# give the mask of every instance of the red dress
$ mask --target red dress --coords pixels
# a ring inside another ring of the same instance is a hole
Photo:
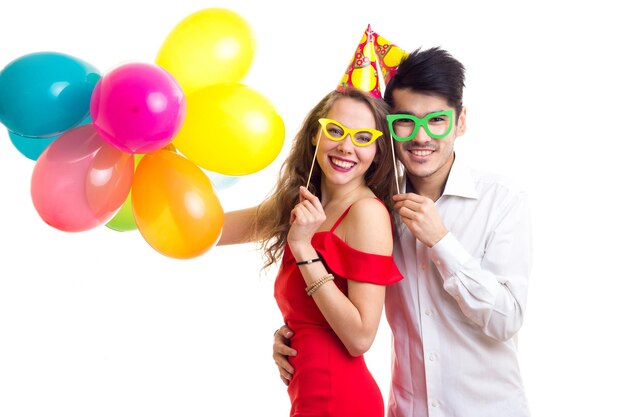
[[[275,284],[275,297],[286,323],[294,332],[290,345],[299,353],[289,360],[296,370],[287,389],[292,403],[290,417],[383,417],[384,405],[380,390],[366,366],[363,356],[352,357],[325,319],[312,298],[306,295],[306,284],[287,244]],[[383,285],[391,284],[402,279],[392,257],[362,252],[349,246],[333,232],[349,211],[349,206],[329,231],[316,232],[311,243],[322,259],[328,271],[334,274],[335,280],[323,285],[335,285],[347,295],[347,279]]]

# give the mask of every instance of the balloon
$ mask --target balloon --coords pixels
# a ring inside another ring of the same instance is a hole
[[[132,208],[132,186],[124,202],[119,210],[107,224],[106,222],[106,226],[113,230],[119,231],[121,232],[135,230],[137,229]],[[136,169],[140,161],[144,155],[139,153],[138,155],[134,155],[134,169]]]
[[[52,52],[40,52],[23,56],[9,63],[0,74],[0,121],[12,132],[22,136],[33,137],[49,137],[57,135],[79,124],[88,113],[91,94],[100,76],[99,72],[90,64],[69,55]]]
[[[32,160],[36,161],[43,151],[55,140],[60,136],[54,136],[50,138],[35,138],[23,136],[8,130],[9,137],[16,149],[26,157]]]
[[[172,73],[179,82],[187,95],[193,91],[213,84],[227,82],[238,82],[243,79],[249,68],[253,59],[255,44],[252,31],[247,23],[241,16],[234,12],[223,8],[208,8],[196,12],[188,16],[176,25],[174,29],[169,33],[157,54],[156,63]]]
[[[161,150],[144,156],[137,168],[133,182],[133,195],[132,202],[135,219],[138,229],[146,241],[160,253],[170,257],[184,259],[198,256],[211,248],[220,237],[224,221],[224,214],[220,202],[214,193],[210,182],[201,169],[180,155],[166,150]]]
[[[173,142],[179,152],[201,167],[225,175],[239,176],[257,172],[271,163],[279,153],[283,145],[285,133],[284,122],[272,105],[263,95],[244,85],[235,83],[225,83],[208,87],[197,91],[188,96],[187,101],[188,107],[186,121]]]
[[[114,216],[105,226],[117,231],[129,231],[137,229],[132,208],[132,187],[127,197],[119,211]],[[135,171],[144,154],[134,154],[135,160],[134,167],[135,165]],[[171,143],[162,148],[173,152],[177,152],[175,148]]]
[[[16,133],[9,131],[9,138],[17,150],[29,159],[36,161],[41,154],[53,141],[57,139],[60,135],[53,136],[49,138],[37,138],[22,136]],[[79,125],[80,126],[86,124],[91,123],[91,119],[88,115]]]
[[[120,151],[112,147],[98,135],[92,124],[87,124],[67,131],[51,144],[41,155],[35,165],[31,180],[31,194],[34,205],[41,218],[51,226],[63,231],[74,232],[88,230],[104,223],[119,209],[129,192],[133,176],[133,162],[132,155]]]
[[[230,176],[222,175],[218,173],[207,171],[207,175],[209,178],[213,186],[218,190],[222,190],[230,187],[238,182],[242,178],[237,176]]]
[[[171,74],[154,64],[140,63],[123,64],[103,76],[94,89],[91,100],[90,111],[94,126],[102,137],[118,149],[131,153],[146,153],[156,151],[168,144],[181,127],[185,116],[185,98],[181,87]]]
[[[132,210],[132,200],[131,198],[132,192],[128,194],[126,199],[117,213],[106,224],[107,227],[113,230],[121,232],[128,231],[136,230],[137,228]]]

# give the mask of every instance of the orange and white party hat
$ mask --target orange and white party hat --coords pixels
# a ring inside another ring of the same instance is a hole
[[[337,88],[337,90],[347,87],[354,87],[367,92],[377,98],[381,98],[381,94],[375,48],[374,49],[373,34],[370,25],[368,25],[344,74]]]

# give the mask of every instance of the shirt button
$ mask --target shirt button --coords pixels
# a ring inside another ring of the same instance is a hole
[[[425,315],[427,316],[431,316],[432,314],[432,310],[430,309],[426,309],[425,311]]]
[[[432,400],[431,403],[432,407],[436,407],[435,408],[439,406],[439,401],[435,399],[436,400]]]
[[[429,355],[429,359],[431,362],[436,360],[436,355],[432,353]]]

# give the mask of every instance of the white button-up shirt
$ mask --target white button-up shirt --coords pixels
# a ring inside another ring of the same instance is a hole
[[[387,288],[385,311],[393,334],[392,385],[389,401],[388,417],[527,417],[529,412],[516,356],[516,334],[522,324],[527,292],[531,255],[529,210],[527,196],[501,177],[474,171],[458,162],[458,154],[450,172],[443,194],[435,204],[449,233],[431,249],[422,245],[403,224],[396,235],[394,251],[395,260],[405,279]]]

